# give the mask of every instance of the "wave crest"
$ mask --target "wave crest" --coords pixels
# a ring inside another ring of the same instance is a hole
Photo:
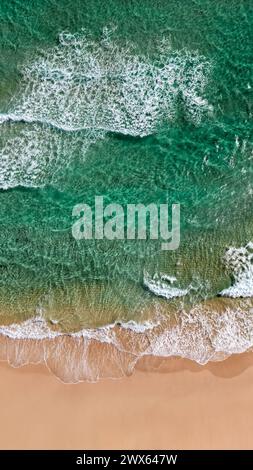
[[[232,247],[228,248],[224,256],[224,260],[225,266],[232,278],[233,282],[232,286],[229,287],[221,291],[220,295],[222,296],[235,298],[240,297],[253,297],[253,243],[249,242],[245,247],[236,248]]]
[[[51,122],[59,127],[75,130],[91,128],[142,136],[152,133],[160,121],[174,119],[180,94],[184,102],[185,112],[191,120],[198,122],[204,113],[211,109],[207,101],[202,98],[210,69],[210,64],[204,57],[192,52],[184,51],[172,51],[170,45],[165,42],[161,45],[158,57],[153,62],[147,57],[136,55],[133,51],[133,46],[120,47],[113,39],[110,31],[105,29],[101,42],[96,42],[88,38],[84,33],[74,34],[61,33],[59,40],[59,45],[46,51],[40,56],[22,68],[23,80],[23,88],[19,102],[15,104],[13,114],[35,120]]]
[[[22,77],[19,92],[11,100],[8,112],[0,115],[0,125],[5,126],[4,133],[10,136],[0,151],[1,167],[0,187],[5,189],[19,185],[30,186],[42,186],[46,183],[50,183],[56,167],[63,167],[73,153],[69,148],[67,152],[61,150],[70,143],[75,145],[76,136],[69,137],[69,133],[80,132],[79,137],[83,139],[82,153],[85,154],[91,142],[98,140],[108,132],[115,132],[137,136],[145,136],[154,132],[159,124],[176,119],[179,105],[183,106],[185,117],[197,124],[206,113],[212,112],[212,108],[203,96],[211,66],[205,57],[193,52],[172,50],[168,42],[162,41],[155,59],[136,54],[132,45],[120,46],[113,39],[113,32],[105,28],[101,41],[96,43],[83,32],[77,34],[63,33],[59,35],[59,43],[56,47],[42,51],[21,68]],[[19,124],[16,137],[9,129],[8,121]]]
[[[200,364],[205,364],[209,361],[221,360],[232,354],[245,352],[253,347],[253,325],[252,304],[250,300],[238,301],[220,298],[206,301],[187,310],[182,309],[178,314],[169,318],[165,316],[167,307],[163,307],[155,320],[140,324],[132,322],[110,325],[94,329],[85,329],[76,333],[68,334],[57,331],[56,326],[50,328],[42,316],[38,315],[34,318],[20,324],[15,324],[0,327],[0,359],[6,360],[12,365],[16,367],[24,365],[30,362],[41,363],[45,362],[50,370],[64,382],[72,383],[86,380],[95,381],[103,377],[117,378],[131,374],[141,358],[145,356],[164,357],[178,356],[192,360]]]

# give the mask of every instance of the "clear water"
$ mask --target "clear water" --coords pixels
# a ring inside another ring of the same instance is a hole
[[[225,301],[218,296],[227,288],[226,297],[243,297],[245,312],[249,310],[253,293],[250,246],[243,252],[229,252],[231,258],[223,260],[228,247],[243,248],[252,240],[253,150],[252,132],[253,8],[251,1],[190,0],[185,2],[147,0],[143,2],[112,0],[106,2],[60,1],[38,0],[33,2],[1,0],[0,9],[1,32],[0,49],[0,163],[0,271],[1,325],[22,322],[41,312],[48,323],[66,333],[131,320],[138,324],[156,318],[159,312],[168,317],[212,300],[223,309]],[[71,235],[73,205],[80,203],[94,205],[94,197],[103,195],[106,203],[181,203],[181,245],[175,252],[161,251],[160,241],[93,240],[77,242]],[[173,288],[188,290],[186,295],[169,299],[155,295],[145,284],[145,273],[159,278],[162,274],[176,277],[175,283],[166,287],[171,294]]]

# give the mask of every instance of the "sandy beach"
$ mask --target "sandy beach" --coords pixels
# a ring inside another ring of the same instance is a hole
[[[43,366],[30,365],[15,369],[1,361],[0,412],[0,449],[176,449],[251,449],[253,444],[253,353],[245,353],[218,363],[210,363],[206,366],[199,366],[189,361],[177,358],[162,360],[149,357],[140,361],[136,371],[132,376],[117,380],[103,380],[96,383],[83,383],[72,385],[63,384]],[[160,372],[148,372],[147,370],[158,368]]]

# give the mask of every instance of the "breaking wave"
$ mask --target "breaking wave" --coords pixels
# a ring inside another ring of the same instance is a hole
[[[36,363],[45,363],[52,372],[65,383],[75,383],[81,381],[95,381],[103,377],[117,378],[131,374],[141,358],[145,356],[167,357],[176,356],[186,358],[201,364],[205,364],[209,361],[222,360],[232,354],[245,352],[253,347],[253,303],[249,300],[232,301],[219,298],[197,304],[189,310],[182,309],[175,317],[169,319],[161,310],[156,320],[139,324],[135,322],[119,323],[94,329],[85,329],[75,333],[64,333],[57,331],[57,325],[49,326],[41,314],[20,324],[13,324],[0,327],[1,360],[7,360],[13,367],[19,367],[31,362]]]
[[[6,127],[3,131],[7,136],[0,151],[1,166],[0,187],[5,189],[19,185],[30,186],[42,186],[51,180],[55,167],[63,167],[73,153],[70,146],[75,145],[77,132],[82,140],[81,151],[85,154],[91,143],[101,138],[107,132],[114,132],[143,137],[154,132],[159,124],[176,119],[179,105],[183,107],[185,116],[194,123],[199,123],[203,116],[212,112],[212,108],[204,97],[205,90],[211,66],[205,58],[194,52],[172,50],[170,44],[164,40],[161,44],[156,59],[137,55],[131,45],[120,47],[112,38],[112,32],[105,28],[100,42],[95,42],[82,32],[78,34],[62,33],[59,37],[59,43],[56,47],[42,51],[34,58],[30,59],[21,69],[22,75],[19,92],[12,98],[7,114],[0,114],[0,124]],[[17,125],[17,135],[8,128]],[[63,147],[68,147],[67,153]]]
[[[225,254],[224,259],[225,266],[230,275],[231,275],[233,284],[229,287],[221,291],[220,295],[223,296],[235,298],[240,297],[253,297],[253,243],[249,242],[245,247],[236,248],[232,247],[228,248]]]
[[[141,136],[154,132],[157,124],[163,120],[174,119],[177,109],[179,92],[184,102],[186,112],[192,120],[199,122],[204,112],[210,111],[211,107],[203,97],[210,67],[209,63],[203,56],[187,51],[173,51],[168,43],[163,42],[160,47],[159,55],[155,61],[134,54],[132,46],[120,47],[111,39],[111,32],[105,28],[102,40],[98,43],[88,38],[84,33],[78,34],[62,33],[59,37],[59,45],[42,53],[39,57],[22,67],[23,80],[19,98],[14,99],[10,116],[14,119],[24,119],[28,121],[40,121],[47,122],[66,130],[99,129]]]
[[[177,297],[182,297],[186,295],[189,291],[190,287],[188,289],[184,289],[177,287],[174,284],[178,281],[174,276],[170,276],[166,274],[160,274],[156,273],[152,278],[148,274],[144,275],[144,282],[143,280],[144,285],[148,290],[154,294],[159,297],[163,297],[167,299],[171,299]]]
[[[2,140],[2,147],[0,153],[1,166],[0,177],[0,188],[5,189],[12,188],[21,185],[27,187],[38,187],[48,184],[54,183],[62,170],[67,168],[73,159],[73,155],[80,154],[84,160],[87,151],[91,144],[103,137],[102,133],[93,131],[64,133],[63,131],[43,124],[35,123],[25,124],[21,122],[5,122],[2,126],[1,132]]]

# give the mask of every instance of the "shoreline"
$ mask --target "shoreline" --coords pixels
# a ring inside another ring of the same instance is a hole
[[[240,354],[253,349],[253,331],[252,300],[228,300],[218,299],[201,303],[188,310],[178,311],[178,315],[165,316],[167,305],[151,320],[138,323],[133,321],[125,322],[119,322],[102,327],[84,329],[74,332],[64,332],[59,329],[59,325],[50,323],[43,315],[37,315],[20,323],[13,323],[0,327],[0,359],[8,362],[16,368],[30,363],[40,364],[45,363],[50,371],[65,383],[94,382],[102,378],[117,378],[131,375],[140,361],[148,355],[158,359],[162,358],[179,357],[203,365],[216,361],[221,361],[234,354]]]
[[[94,384],[82,383],[67,386],[51,375],[43,365],[29,365],[16,369],[10,367],[5,363],[1,363],[0,412],[1,427],[0,436],[0,448],[5,449],[151,449],[251,449],[253,442],[252,434],[253,426],[253,354],[246,353],[231,357],[224,361],[201,366],[180,358],[158,359],[148,357],[141,359],[133,375],[117,380],[102,380]],[[159,368],[159,372],[146,371]]]

